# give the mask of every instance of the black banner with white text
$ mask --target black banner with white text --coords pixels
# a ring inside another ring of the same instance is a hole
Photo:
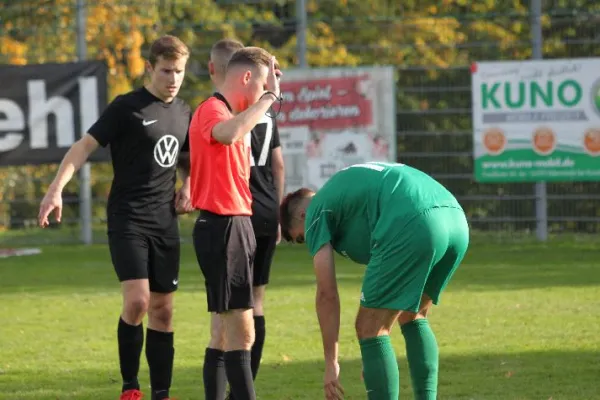
[[[0,88],[0,166],[34,165],[59,163],[71,145],[78,140],[97,119],[107,104],[107,69],[104,63],[96,61],[57,64],[55,63],[20,66],[6,65],[0,66],[0,74],[2,81]],[[109,161],[109,152],[105,148],[100,148],[90,156],[89,161]]]

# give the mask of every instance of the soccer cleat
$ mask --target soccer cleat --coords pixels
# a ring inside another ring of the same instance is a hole
[[[133,390],[128,390],[122,393],[119,399],[120,400],[139,400],[143,398],[143,396],[142,392],[136,389],[131,389]]]

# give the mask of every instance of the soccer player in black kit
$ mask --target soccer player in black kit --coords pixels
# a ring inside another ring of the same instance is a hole
[[[264,115],[251,132],[250,189],[252,196],[252,223],[256,240],[256,251],[254,259],[253,284],[255,340],[251,350],[251,366],[253,378],[256,379],[262,355],[266,332],[266,328],[263,304],[266,286],[269,282],[270,270],[276,246],[282,237],[279,227],[279,205],[283,197],[284,181],[284,164],[280,144],[279,134],[272,109],[269,115]],[[208,397],[213,395],[219,400],[224,392],[226,383],[224,371],[223,348],[222,340],[223,336],[218,314],[213,313],[211,320],[211,339],[205,357],[203,375]],[[215,43],[211,50],[208,68],[211,79],[218,92],[224,81],[227,64],[235,52],[244,47],[240,42],[232,39],[222,39]],[[234,395],[230,394],[228,399],[234,400]]]
[[[148,325],[146,331],[146,356],[149,367],[152,400],[168,399],[172,376],[174,354],[172,320],[173,296],[179,283],[180,242],[177,213],[192,211],[189,196],[189,165],[181,167],[184,186],[175,193],[177,166],[185,157],[179,153],[189,152],[188,132],[191,115],[190,107],[176,97],[182,84],[189,53],[187,46],[174,36],[167,35],[158,39],[151,45],[147,68],[150,77],[148,85],[116,97],[103,112],[98,120],[79,141],[74,144],[65,155],[55,178],[41,203],[38,217],[40,226],[49,226],[48,216],[54,211],[58,223],[61,218],[63,188],[98,146],[110,146],[114,175],[107,207],[107,226],[110,252],[114,268],[122,286],[123,304],[117,331],[120,366],[123,382],[120,400],[136,400],[142,398],[138,376],[141,353],[144,341],[143,318],[148,313]]]

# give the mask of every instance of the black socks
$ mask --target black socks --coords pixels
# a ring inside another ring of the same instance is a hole
[[[143,325],[134,326],[128,324],[120,318],[118,325],[118,330],[117,334],[118,340],[118,346],[121,374],[123,382],[122,391],[135,389],[139,390],[138,374],[140,365],[140,357],[144,342]]]

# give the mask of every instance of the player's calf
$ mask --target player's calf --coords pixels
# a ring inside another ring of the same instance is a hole
[[[266,333],[266,327],[263,304],[266,286],[265,284],[258,286],[252,286],[254,305],[253,309],[254,331],[254,341],[251,347],[251,364],[252,376],[254,380],[256,379],[261,362]],[[237,398],[231,393],[225,400],[237,400]]]
[[[399,372],[395,353],[391,343],[389,334],[398,316],[398,311],[394,310],[360,307],[356,320],[355,326],[360,345],[363,367],[364,383],[370,400],[397,400],[399,395]]]
[[[252,309],[229,311],[221,314],[225,332],[225,349],[224,358],[226,374],[229,381],[232,394],[237,399],[251,400],[255,399],[254,385],[251,364],[251,354],[250,350],[254,341],[254,325]]]
[[[172,329],[173,293],[152,293],[150,297],[150,303],[148,315],[148,324],[146,346],[146,356],[148,363],[150,375],[150,384],[152,391],[152,400],[159,400],[168,399],[172,378],[174,355],[174,335]]]
[[[227,379],[225,371],[224,353],[225,345],[225,334],[223,322],[220,314],[212,312],[211,315],[211,334],[209,343],[205,351],[205,355],[203,367],[203,377],[205,396],[206,400],[220,400],[225,398],[226,393]]]
[[[138,375],[140,363],[140,358],[143,347],[144,335],[142,321],[149,307],[150,297],[148,281],[144,279],[122,281],[123,309],[119,321],[117,332],[120,366],[123,383],[122,390],[128,397],[136,395],[139,388]]]
[[[398,318],[405,341],[406,351],[413,387],[415,398],[421,400],[435,400],[437,396],[437,392],[439,357],[439,353],[436,338],[429,324],[427,317],[428,312],[432,306],[432,300],[428,295],[424,294],[421,299],[419,309],[417,313],[405,311],[402,312]]]
[[[262,285],[258,286],[254,286],[253,290],[254,306],[253,310],[254,318],[254,331],[255,333],[254,342],[251,349],[251,365],[253,377],[255,380],[256,378],[262,357],[266,334],[266,324],[264,312],[264,300],[266,288],[266,285]]]

